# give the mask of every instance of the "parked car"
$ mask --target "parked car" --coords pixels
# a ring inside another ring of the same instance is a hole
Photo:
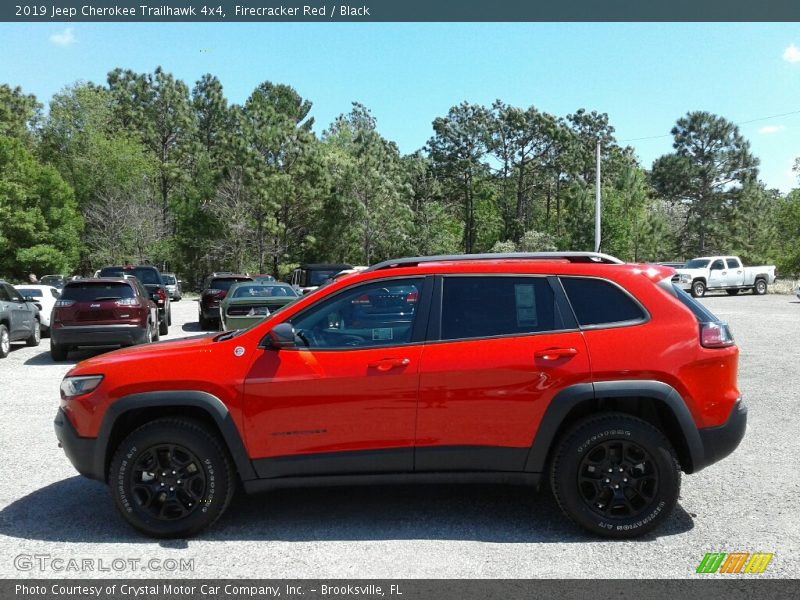
[[[250,329],[125,350],[82,362],[66,374],[61,386],[62,401],[55,423],[56,435],[75,468],[85,476],[111,483],[110,491],[124,519],[141,532],[158,537],[188,537],[215,522],[226,509],[238,485],[251,493],[290,486],[427,481],[540,484],[547,480],[563,513],[592,533],[615,538],[635,537],[669,520],[680,490],[681,472],[694,473],[732,453],[745,433],[747,414],[737,384],[738,350],[727,325],[671,282],[672,269],[628,264],[603,254],[563,252],[406,258],[385,262],[340,279],[278,311]],[[401,321],[393,307],[383,322],[376,311],[367,327],[353,327],[345,317],[361,297],[378,297],[402,288],[410,315]]]
[[[724,290],[730,295],[736,295],[742,290],[750,289],[755,294],[762,295],[767,293],[767,286],[775,282],[776,278],[774,265],[744,267],[740,259],[734,256],[713,256],[696,258],[687,262],[685,268],[677,269],[672,281],[696,297],[703,297],[707,290]]]
[[[167,335],[169,326],[171,326],[171,299],[164,281],[158,269],[151,265],[141,265],[137,266],[127,265],[125,266],[108,266],[101,269],[99,274],[100,278],[111,277],[117,278],[126,275],[135,276],[142,284],[158,307],[158,335]]]
[[[181,300],[182,296],[181,282],[178,279],[174,273],[162,273],[161,275],[171,300],[177,301]]]
[[[43,285],[22,284],[14,286],[17,291],[24,297],[29,297],[33,299],[39,309],[41,332],[43,336],[49,335],[49,330],[52,311],[56,301],[59,297],[60,291],[53,286]]]
[[[115,278],[84,279],[67,282],[54,308],[51,323],[51,339],[50,350],[53,361],[65,360],[70,350],[83,346],[127,346],[152,342],[159,339],[158,309],[149,292],[134,275]]]
[[[223,330],[234,330],[247,328],[262,320],[276,310],[294,301],[300,296],[292,286],[286,283],[273,282],[261,283],[256,280],[250,282],[242,282],[233,284],[220,304],[221,325]]]
[[[40,285],[50,286],[54,287],[59,290],[63,288],[64,285],[68,278],[66,275],[52,274],[42,276],[39,280]]]
[[[19,291],[5,281],[0,280],[0,358],[6,358],[10,352],[10,346],[12,342],[23,341],[29,346],[39,346],[41,335],[40,309],[36,306],[33,297],[21,295]]]
[[[198,308],[198,319],[201,329],[207,329],[220,326],[221,321],[220,308],[220,303],[226,296],[227,292],[231,286],[238,282],[252,281],[251,277],[245,275],[227,274],[220,275],[215,273],[208,277],[200,296]]]
[[[289,282],[301,294],[306,294],[314,290],[325,282],[330,277],[342,271],[347,270],[353,267],[347,264],[304,264],[293,272]]]

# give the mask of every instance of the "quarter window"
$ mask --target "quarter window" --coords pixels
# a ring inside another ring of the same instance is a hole
[[[640,306],[629,296],[616,286],[607,281],[601,279],[573,277],[561,279],[564,288],[580,325],[589,326],[644,320],[646,316]]]
[[[310,308],[291,320],[300,343],[310,348],[338,349],[359,348],[369,348],[407,344],[412,341],[412,333],[424,278],[388,280],[361,285],[341,292],[330,299]]]
[[[564,328],[555,307],[554,293],[547,279],[542,277],[499,276],[489,277],[474,276],[470,277],[444,277],[443,284],[441,339],[446,340],[527,334]]]

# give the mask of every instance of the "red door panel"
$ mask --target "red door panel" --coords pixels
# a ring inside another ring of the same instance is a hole
[[[339,452],[413,447],[421,344],[409,346],[327,351],[297,350],[265,350],[255,361],[245,381],[245,421],[247,444],[253,458],[284,456],[298,454]]]
[[[591,381],[590,361],[581,332],[567,332],[430,344],[424,349],[420,374],[420,400],[417,425],[417,469],[447,469],[448,464],[424,459],[425,450],[449,446],[530,447],[543,414],[555,394],[569,385]]]

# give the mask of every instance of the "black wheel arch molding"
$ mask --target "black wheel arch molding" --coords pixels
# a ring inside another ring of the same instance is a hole
[[[103,481],[107,479],[108,465],[115,449],[109,446],[113,441],[120,442],[116,426],[126,414],[144,409],[171,408],[189,408],[201,410],[212,420],[218,430],[224,444],[229,452],[241,480],[245,481],[257,477],[238,428],[229,410],[219,398],[207,392],[195,390],[170,390],[139,393],[118,398],[108,406],[95,442],[95,448],[90,477]]]
[[[619,406],[608,405],[608,409],[627,411],[638,402],[648,405],[657,417],[666,418],[664,434],[669,438],[679,456],[682,470],[688,474],[695,473],[726,456],[735,449],[743,436],[746,424],[746,410],[740,401],[732,412],[726,424],[716,428],[699,429],[682,397],[671,385],[655,380],[621,380],[576,384],[560,391],[549,404],[540,423],[526,461],[525,471],[542,473],[546,470],[551,451],[560,436],[575,419],[576,410],[582,417],[581,408],[585,409],[587,415],[604,409],[604,401],[619,402]]]

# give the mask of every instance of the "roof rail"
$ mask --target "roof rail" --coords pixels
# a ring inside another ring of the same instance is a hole
[[[495,253],[427,256],[421,257],[411,257],[387,260],[371,266],[367,271],[374,271],[392,268],[414,266],[426,263],[439,262],[463,261],[498,260],[567,260],[574,263],[622,264],[625,262],[604,253],[569,251],[561,252],[529,252]]]

